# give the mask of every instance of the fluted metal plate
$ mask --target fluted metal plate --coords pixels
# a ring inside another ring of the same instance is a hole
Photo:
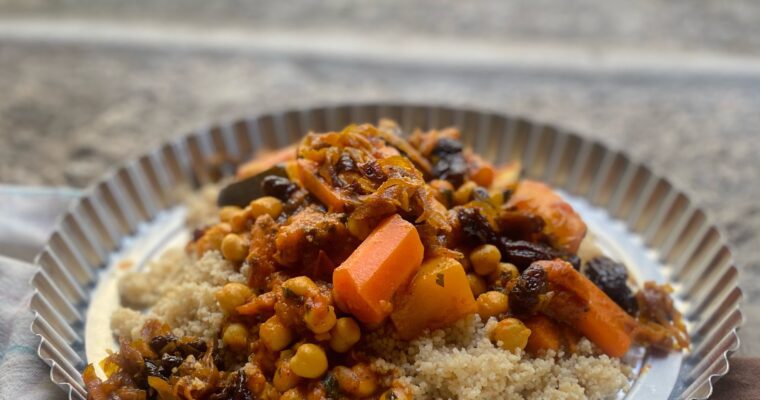
[[[621,152],[558,128],[500,114],[446,107],[391,104],[324,107],[262,115],[183,136],[119,168],[95,185],[65,216],[36,261],[40,268],[32,282],[36,290],[31,304],[36,316],[31,330],[40,337],[38,354],[51,368],[51,379],[75,400],[87,397],[80,374],[87,362],[97,362],[107,344],[100,344],[103,336],[111,338],[107,328],[108,315],[94,307],[115,307],[117,299],[108,288],[114,285],[114,271],[126,256],[139,265],[156,256],[164,246],[181,238],[184,207],[171,195],[178,186],[197,187],[233,173],[235,163],[261,150],[278,148],[297,141],[304,132],[334,130],[355,122],[376,122],[381,116],[396,119],[407,132],[415,128],[457,126],[462,130],[464,141],[494,163],[521,159],[527,176],[542,180],[558,188],[582,215],[606,252],[626,263],[638,280],[652,279],[673,284],[677,306],[684,313],[693,342],[691,353],[658,356],[636,351],[628,357],[637,369],[632,389],[618,397],[633,399],[702,399],[710,397],[713,382],[728,372],[728,358],[739,346],[737,331],[742,322],[736,269],[725,237],[698,205],[666,179]],[[233,160],[221,165],[219,160]]]

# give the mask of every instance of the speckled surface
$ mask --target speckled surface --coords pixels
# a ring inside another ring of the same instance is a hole
[[[3,183],[85,186],[113,165],[142,152],[169,137],[217,122],[268,110],[350,101],[394,100],[461,105],[497,110],[563,126],[627,151],[669,177],[708,209],[734,246],[741,273],[747,321],[742,332],[742,354],[760,356],[760,208],[760,157],[760,74],[738,77],[725,74],[700,75],[616,74],[532,70],[509,68],[472,71],[431,67],[391,65],[314,58],[304,59],[230,51],[203,51],[191,49],[7,40],[0,39],[0,172]],[[760,7],[744,2],[729,3],[723,10],[705,1],[703,10],[686,5],[693,2],[672,2],[657,21],[662,47],[747,54],[760,53]],[[470,9],[459,17],[445,12],[449,34],[460,32],[467,37],[509,37],[515,41],[529,36],[564,44],[564,31],[575,32],[568,40],[605,41],[606,45],[644,45],[658,32],[647,32],[638,24],[586,24],[578,10],[555,6],[550,9],[571,19],[542,30],[539,23],[522,22],[511,28],[500,27],[493,15],[479,28]],[[7,15],[49,14],[54,7],[44,2],[0,5]],[[107,4],[87,9],[75,2],[59,13],[97,18],[112,11]],[[259,5],[261,12],[249,18],[263,18],[267,10],[292,23],[303,17],[306,7],[293,10]],[[401,31],[437,32],[435,23],[415,26],[403,16],[388,26]],[[666,22],[680,16],[691,16],[690,24],[721,29],[673,28],[676,34],[666,36]],[[226,2],[227,9],[189,16],[186,22],[202,24],[235,8]],[[362,14],[344,2],[328,2],[347,15]],[[383,9],[359,18],[363,21],[394,15]],[[628,13],[639,19],[655,11],[655,2],[645,2],[646,12]],[[139,18],[142,14],[125,5],[124,18]],[[240,14],[233,20],[240,25],[246,16]],[[600,13],[614,15],[613,10],[603,7]],[[171,1],[162,13],[171,14]],[[351,24],[344,21],[341,29],[351,29]]]

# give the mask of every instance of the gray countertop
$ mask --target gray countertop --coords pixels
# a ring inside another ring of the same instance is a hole
[[[741,267],[741,285],[745,294],[742,354],[760,356],[760,202],[760,157],[760,4],[752,2],[704,2],[684,1],[620,3],[554,2],[543,1],[520,5],[485,2],[481,4],[402,2],[358,8],[345,1],[307,2],[294,6],[283,3],[193,2],[198,8],[183,8],[178,1],[138,2],[0,2],[0,158],[0,179],[3,183],[86,186],[110,167],[148,149],[167,138],[215,123],[267,110],[340,102],[391,100],[464,105],[502,111],[560,125],[625,150],[667,176],[705,206],[727,232]]]

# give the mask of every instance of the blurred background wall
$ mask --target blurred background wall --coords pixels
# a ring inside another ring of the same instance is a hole
[[[738,250],[749,317],[741,353],[760,355],[760,246],[756,245],[760,228],[760,160],[760,3],[755,1],[674,0],[622,1],[405,1],[363,2],[336,0],[309,1],[93,0],[0,0],[0,181],[13,184],[86,186],[110,167],[174,135],[261,111],[330,103],[379,100],[464,105],[507,112],[566,127],[624,149],[672,178],[712,212]]]

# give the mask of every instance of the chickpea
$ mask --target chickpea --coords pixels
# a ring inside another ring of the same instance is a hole
[[[220,290],[216,292],[215,296],[220,307],[224,312],[229,314],[234,312],[235,308],[246,303],[247,299],[253,294],[251,290],[247,285],[240,283],[232,282],[224,285]]]
[[[276,389],[281,392],[285,392],[297,386],[301,379],[301,378],[293,372],[288,361],[282,361],[276,370],[272,382]]]
[[[378,384],[378,380],[374,372],[370,369],[368,365],[361,363],[355,365],[351,368],[352,372],[359,378],[359,384],[357,390],[353,394],[360,398],[368,397],[374,394],[377,389]]]
[[[290,361],[290,366],[294,373],[300,377],[312,379],[317,378],[324,374],[328,367],[328,361],[324,350],[316,344],[306,343],[299,346],[295,354]]]
[[[298,388],[292,388],[283,393],[280,397],[279,400],[306,400],[306,398],[301,392]]]
[[[502,262],[497,265],[498,266],[496,270],[490,274],[489,279],[493,282],[500,286],[505,286],[508,282],[517,278],[520,276],[520,272],[514,264]]]
[[[244,260],[248,254],[248,243],[239,235],[232,233],[226,235],[221,243],[221,250],[222,254],[228,261],[239,262]]]
[[[514,351],[518,348],[522,350],[526,347],[529,338],[531,334],[531,330],[524,325],[520,320],[513,318],[507,318],[499,322],[490,333],[490,339],[498,344],[503,350]]]
[[[469,202],[473,191],[477,186],[476,182],[468,181],[460,186],[454,193],[453,196],[454,203],[457,205],[463,205]]]
[[[293,293],[298,296],[306,296],[310,293],[313,293],[318,290],[317,286],[309,277],[305,276],[299,276],[286,280],[282,285],[283,289],[289,290]]]
[[[361,339],[361,331],[359,326],[355,320],[349,317],[344,317],[337,320],[335,325],[330,332],[331,334],[330,345],[333,350],[339,353],[345,353],[355,344]]]
[[[261,215],[267,214],[273,218],[275,218],[281,213],[283,206],[282,202],[278,199],[274,197],[269,196],[265,196],[252,201],[249,205],[251,215],[255,218]]]
[[[501,254],[496,246],[489,244],[485,244],[477,247],[471,252],[469,258],[476,273],[483,276],[488,275],[495,271],[498,267],[501,258]]]
[[[259,326],[259,337],[266,346],[268,348],[273,351],[279,351],[287,347],[293,341],[293,333],[291,329],[284,325],[277,315],[274,315]]]
[[[244,324],[236,323],[232,323],[225,328],[223,332],[222,339],[223,343],[227,346],[233,350],[238,351],[244,351],[247,345],[248,333],[247,329]]]
[[[238,213],[242,210],[240,207],[236,206],[223,206],[219,211],[219,217],[221,222],[225,222],[229,223],[231,221],[232,217]]]
[[[478,313],[480,316],[482,321],[486,321],[491,317],[497,316],[508,311],[508,296],[503,293],[496,291],[488,291],[478,296],[476,301],[478,308]]]
[[[333,306],[329,306],[326,313],[320,312],[319,313],[314,309],[307,309],[303,317],[306,325],[313,333],[318,334],[329,332],[336,324],[336,314]]]
[[[248,227],[248,223],[251,217],[250,209],[251,208],[247,207],[230,216],[229,223],[232,231],[238,233],[246,231]]]
[[[226,235],[231,232],[231,228],[229,224],[225,223],[219,223],[206,230],[202,237],[195,242],[195,246],[196,254],[199,256],[210,250],[220,250],[221,244]]]
[[[487,290],[487,285],[484,279],[476,274],[468,273],[467,276],[468,282],[470,286],[471,290],[473,294],[476,298]]]

